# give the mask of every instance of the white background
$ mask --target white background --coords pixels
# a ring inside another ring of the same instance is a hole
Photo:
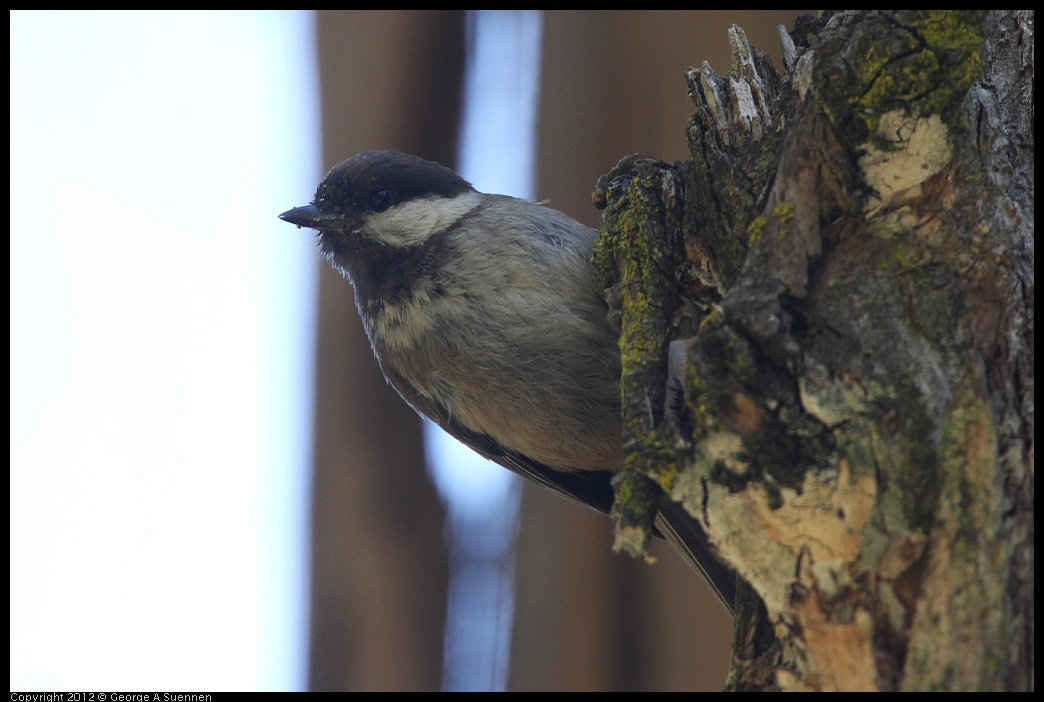
[[[55,691],[293,689],[304,687],[307,556],[305,540],[315,271],[319,265],[311,236],[276,219],[279,212],[310,200],[319,173],[312,17],[298,12],[131,13],[12,12],[11,34],[11,689]]]

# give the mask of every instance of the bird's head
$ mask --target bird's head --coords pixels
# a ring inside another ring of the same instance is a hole
[[[312,203],[281,213],[280,218],[292,224],[318,230],[323,254],[343,272],[351,272],[367,259],[393,259],[408,254],[426,242],[432,235],[449,227],[479,204],[482,196],[470,184],[450,169],[431,161],[397,151],[367,151],[349,158],[336,166],[322,179]]]

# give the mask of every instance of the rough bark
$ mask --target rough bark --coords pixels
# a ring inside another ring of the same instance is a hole
[[[849,12],[800,22],[791,33],[781,31],[786,69],[784,76],[734,27],[732,72],[721,77],[706,65],[687,74],[696,108],[688,125],[691,159],[671,166],[648,158],[625,158],[596,193],[606,211],[597,263],[621,315],[628,484],[648,477],[701,521],[718,553],[743,579],[730,689],[841,690],[1024,690],[1033,688],[1033,12]],[[689,339],[681,415],[668,423],[662,416],[667,344],[674,337]],[[621,514],[633,515],[635,506],[618,497]]]

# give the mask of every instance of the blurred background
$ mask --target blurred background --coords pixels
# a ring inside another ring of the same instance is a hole
[[[319,259],[312,234],[279,222],[277,213],[308,202],[325,170],[362,149],[397,148],[454,166],[480,189],[537,199],[597,228],[589,195],[596,180],[626,154],[643,151],[667,160],[685,159],[686,68],[707,61],[722,74],[730,63],[726,29],[735,22],[780,65],[776,26],[791,26],[802,10],[670,12],[429,11],[425,12],[11,12],[11,690],[717,690],[725,683],[732,621],[702,583],[664,546],[654,567],[612,555],[609,520],[518,482],[427,428],[384,382],[354,310],[350,285]]]

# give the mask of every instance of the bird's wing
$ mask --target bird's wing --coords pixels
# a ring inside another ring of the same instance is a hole
[[[470,429],[459,422],[439,403],[420,393],[399,373],[385,373],[392,384],[414,409],[434,422],[452,436],[484,457],[570,500],[609,515],[615,498],[611,482],[613,475],[610,471],[565,472],[557,470],[504,446],[488,435]],[[736,593],[736,575],[716,559],[701,524],[679,504],[665,497],[660,506],[655,522],[655,535],[665,538],[681,554],[683,558],[711,587],[718,598],[731,612],[734,608]]]
[[[589,507],[608,515],[614,500],[614,494],[611,484],[612,473],[608,471],[565,472],[557,470],[504,446],[485,433],[477,432],[460,423],[443,405],[420,393],[401,375],[393,371],[385,373],[391,383],[416,411],[433,421],[445,431],[484,457],[570,500]]]

